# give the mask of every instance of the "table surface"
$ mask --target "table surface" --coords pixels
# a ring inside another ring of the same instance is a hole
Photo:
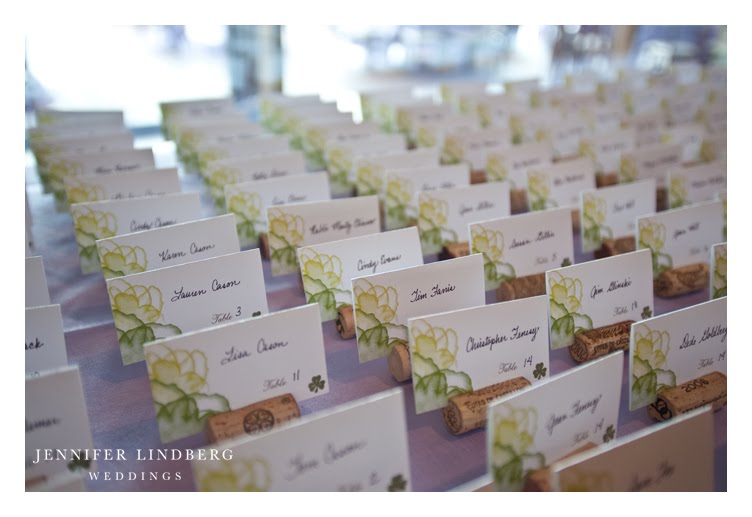
[[[160,441],[145,362],[123,367],[104,280],[101,274],[82,276],[70,214],[56,211],[52,194],[43,194],[32,165],[27,168],[27,189],[33,224],[34,254],[43,256],[52,303],[61,305],[69,363],[79,365],[95,448],[124,449],[129,460],[122,462],[99,461],[98,471],[136,472],[136,479],[117,481],[87,481],[87,489],[98,491],[189,491],[195,489],[188,461],[136,461],[135,449],[190,449],[207,445],[207,436],[197,435],[164,445]],[[411,383],[396,383],[383,359],[360,365],[354,340],[341,340],[332,321],[322,324],[330,386],[330,393],[300,403],[302,415],[309,414],[399,386],[404,390],[413,491],[445,491],[486,475],[486,432],[481,429],[456,437],[447,430],[438,411],[416,416]],[[305,304],[305,298],[296,275],[272,278],[268,261],[263,261],[269,311],[281,310]],[[726,491],[727,409],[723,409],[714,414],[715,470],[715,490]],[[632,412],[628,410],[628,365],[625,359],[618,436],[624,436],[655,424],[644,409]],[[655,311],[658,315],[706,301],[709,293],[705,290],[675,299],[655,299]],[[158,166],[174,166],[174,146],[153,137],[137,139],[137,147],[153,147]],[[201,191],[205,217],[218,214],[199,178],[180,170],[183,191]],[[552,351],[550,361],[552,375],[577,366],[565,349]],[[579,253],[579,235],[574,235],[576,263],[593,260],[593,255]],[[487,303],[495,302],[495,293],[487,292]]]

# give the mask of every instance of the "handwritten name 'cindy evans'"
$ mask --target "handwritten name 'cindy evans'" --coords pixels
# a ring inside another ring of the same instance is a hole
[[[401,254],[394,255],[390,256],[382,254],[380,259],[371,259],[367,260],[359,259],[357,265],[358,272],[359,271],[369,270],[373,275],[376,271],[379,265],[385,265],[401,260],[402,256]]]
[[[628,287],[633,283],[629,277],[625,279],[611,282],[605,292],[611,292]],[[604,293],[604,288],[597,284],[592,287],[590,295],[593,300],[599,295]]]
[[[188,253],[181,250],[173,251],[166,249],[158,253],[159,256],[162,262],[166,262],[178,258],[187,256],[188,254],[193,255],[203,253],[216,247],[214,244],[199,244],[192,242],[189,247]]]
[[[526,239],[518,240],[513,237],[509,249],[513,249],[524,246],[532,244],[534,242],[538,242],[549,239],[555,237],[555,233],[546,229],[545,231],[539,231],[535,239]]]
[[[599,394],[598,396],[584,402],[580,400],[575,401],[572,405],[571,412],[567,413],[553,414],[550,416],[545,427],[550,437],[552,435],[555,428],[567,420],[576,417],[584,412],[588,412],[591,414],[595,414],[599,403],[603,395]]]
[[[492,201],[479,201],[476,206],[470,206],[461,204],[459,208],[459,215],[463,216],[468,213],[476,212],[493,209],[495,205]]]
[[[514,326],[508,335],[501,335],[497,333],[493,336],[486,336],[481,338],[475,337],[469,337],[466,344],[466,351],[471,352],[485,348],[490,352],[495,344],[511,341],[528,337],[530,338],[530,342],[534,342],[540,327],[538,326],[526,329],[522,329],[518,326]]]
[[[679,349],[685,349],[696,345],[703,342],[721,336],[721,343],[725,343],[727,332],[727,326],[720,324],[705,328],[705,330],[698,342],[697,338],[693,334],[691,337],[689,333],[685,334],[682,343],[679,347]]]
[[[411,303],[424,300],[430,297],[431,298],[449,293],[455,290],[456,286],[448,283],[445,287],[441,287],[437,283],[431,290],[431,294],[426,293],[417,288],[411,293],[411,297],[410,301]]]
[[[353,454],[365,449],[367,446],[367,441],[363,440],[357,440],[340,446],[330,443],[325,445],[320,458],[306,458],[300,453],[291,458],[288,464],[288,469],[284,476],[286,480],[291,481],[301,476],[318,469],[322,464],[327,465],[334,464],[349,457]]]
[[[347,235],[349,235],[353,227],[358,228],[366,226],[375,226],[377,221],[375,218],[368,219],[356,218],[351,221],[347,220],[343,221],[339,220],[332,223],[321,223],[312,225],[308,228],[311,234],[315,235],[332,231],[335,232],[343,232]]]
[[[130,228],[131,232],[141,231],[173,225],[178,222],[175,220],[163,220],[158,217],[151,221],[146,221],[140,222],[133,219],[130,223]]]
[[[174,296],[170,297],[172,302],[176,302],[180,300],[196,297],[207,294],[207,289],[202,289],[190,290],[186,291],[184,286],[181,286],[179,290],[174,290]],[[237,286],[241,284],[241,280],[232,280],[224,282],[214,279],[211,285],[211,290],[214,292],[219,291]]]

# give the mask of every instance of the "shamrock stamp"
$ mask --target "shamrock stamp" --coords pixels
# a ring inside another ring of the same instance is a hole
[[[316,393],[320,390],[324,389],[326,381],[321,378],[321,375],[315,375],[312,379],[308,386],[309,390],[314,393]]]
[[[388,489],[389,492],[401,492],[406,490],[407,482],[401,474],[399,474],[392,477],[389,484]]]
[[[541,379],[547,375],[547,368],[543,362],[539,362],[541,363],[537,363],[535,368],[533,372],[533,376],[537,379]]]
[[[606,443],[610,441],[615,438],[615,430],[613,425],[609,425],[607,428],[605,433],[603,437],[603,442]]]

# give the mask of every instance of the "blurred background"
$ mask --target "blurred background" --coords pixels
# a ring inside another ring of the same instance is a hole
[[[479,80],[493,83],[508,80],[538,78],[548,87],[562,83],[568,73],[593,73],[605,79],[615,77],[622,66],[659,72],[678,62],[693,61],[705,64],[726,62],[726,26],[328,26],[306,25],[276,26],[94,26],[70,31],[65,27],[26,32],[26,113],[37,107],[64,109],[123,109],[129,128],[154,128],[160,124],[159,102],[234,95],[241,102],[259,92],[280,91],[290,95],[320,94],[323,100],[336,100],[340,111],[359,111],[358,91],[463,80]]]

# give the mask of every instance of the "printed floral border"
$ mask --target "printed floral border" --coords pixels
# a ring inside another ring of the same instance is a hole
[[[642,323],[633,327],[633,359],[631,385],[630,410],[634,410],[648,405],[656,401],[658,392],[662,389],[676,385],[676,375],[672,370],[666,369],[670,348],[671,337],[669,332],[651,329],[648,324]]]
[[[397,290],[393,287],[373,284],[364,277],[353,281],[353,296],[357,338],[360,360],[363,362],[387,356],[393,346],[397,344],[408,344],[408,337],[407,326],[398,323],[397,312],[399,303]]]

